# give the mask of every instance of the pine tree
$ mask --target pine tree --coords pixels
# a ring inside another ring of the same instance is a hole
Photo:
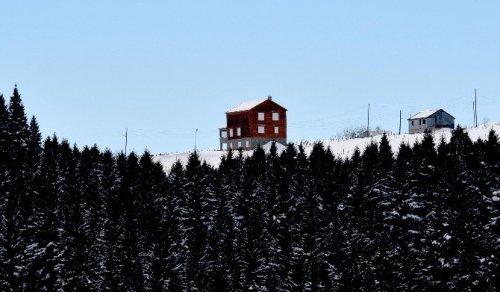
[[[161,167],[153,162],[151,154],[145,150],[139,161],[139,170],[137,184],[137,199],[138,203],[137,211],[139,246],[139,260],[143,274],[144,286],[144,290],[161,290],[163,285],[161,284],[162,274],[161,264],[158,259],[160,255],[160,245],[165,244],[157,239],[157,233],[162,209],[157,207],[156,202],[161,199],[161,195],[165,181],[164,173]]]
[[[202,164],[197,153],[195,152],[190,155],[186,168],[186,177],[188,182],[183,189],[183,192],[186,197],[187,209],[187,216],[183,219],[186,223],[185,236],[186,248],[187,262],[186,273],[187,281],[186,285],[194,290],[199,290],[203,289],[204,285],[209,280],[205,277],[204,270],[210,267],[211,263],[204,255],[204,251],[206,247],[208,238],[208,230],[213,229],[213,205],[214,201],[213,196],[213,186],[211,181],[214,175],[213,171],[204,163]]]
[[[276,143],[272,142],[269,153],[266,156],[266,176],[259,176],[259,184],[263,189],[263,193],[266,204],[262,206],[266,211],[266,216],[263,218],[264,222],[264,232],[267,238],[265,247],[266,257],[263,268],[266,272],[265,286],[276,291],[281,291],[285,290],[283,279],[287,276],[286,267],[287,260],[284,251],[289,249],[288,244],[285,239],[288,238],[287,232],[288,226],[286,226],[286,216],[287,202],[284,201],[285,197],[281,178],[282,176],[282,170],[279,161],[279,157],[277,153]]]
[[[118,270],[117,266],[120,261],[121,255],[116,248],[116,244],[118,241],[118,233],[116,229],[119,223],[120,206],[118,188],[120,182],[120,178],[117,171],[116,160],[113,154],[109,150],[105,150],[102,156],[102,192],[101,196],[103,203],[103,213],[105,216],[102,221],[102,230],[103,234],[102,239],[102,251],[103,264],[101,267],[101,276],[103,280],[102,289],[113,291],[118,290],[119,284]]]
[[[131,265],[134,259],[130,249],[131,234],[130,233],[132,221],[131,216],[133,211],[131,205],[130,189],[131,179],[128,170],[128,163],[126,154],[120,153],[116,160],[116,173],[117,177],[116,190],[116,200],[109,200],[113,207],[110,211],[110,217],[115,226],[115,232],[116,240],[114,248],[114,253],[113,257],[115,265],[115,276],[113,280],[116,284],[119,290],[125,291],[133,289],[130,284],[130,277],[133,273]]]
[[[10,234],[12,231],[9,226],[12,222],[12,212],[9,208],[9,186],[10,182],[9,161],[9,154],[10,144],[8,132],[8,118],[9,116],[3,95],[0,95],[0,290],[5,291],[9,291],[13,289],[11,276],[13,271],[13,265],[11,246],[12,243]]]
[[[407,172],[408,187],[403,187],[403,203],[401,207],[401,223],[405,232],[404,232],[401,245],[407,258],[404,271],[408,281],[410,289],[426,289],[429,284],[436,281],[433,270],[428,268],[435,264],[435,262],[429,262],[430,257],[428,251],[433,248],[432,244],[435,230],[440,227],[435,225],[435,217],[440,215],[439,207],[441,196],[434,191],[438,189],[441,177],[437,162],[437,155],[434,142],[433,137],[430,133],[425,133],[422,141],[414,145],[409,167],[411,171]]]
[[[305,257],[303,229],[303,215],[306,208],[306,196],[311,190],[308,162],[303,146],[299,145],[297,151],[293,145],[289,145],[286,150],[282,155],[282,160],[285,161],[285,165],[289,179],[289,209],[287,213],[287,220],[289,223],[290,245],[291,250],[290,259],[290,266],[288,274],[288,281],[290,284],[290,290],[301,290],[305,289]]]
[[[372,142],[365,150],[361,156],[355,175],[355,180],[352,186],[352,196],[349,200],[350,219],[353,221],[351,239],[349,243],[351,251],[355,257],[350,259],[352,264],[348,269],[349,274],[345,275],[351,279],[346,285],[357,288],[366,287],[373,287],[376,283],[371,265],[377,250],[377,245],[375,241],[375,231],[373,227],[375,223],[381,220],[376,207],[379,202],[378,190],[373,187],[378,175],[377,169],[378,163],[378,145]]]
[[[378,158],[375,166],[376,172],[375,179],[371,188],[368,192],[368,209],[372,209],[376,212],[370,216],[372,218],[371,229],[374,232],[370,236],[376,250],[372,256],[371,268],[374,274],[374,289],[387,290],[393,290],[404,289],[405,287],[400,285],[402,278],[401,270],[402,260],[400,254],[400,248],[398,239],[400,230],[398,224],[401,199],[401,193],[395,190],[396,179],[394,172],[394,154],[388,140],[386,134],[384,134],[378,147]]]
[[[247,255],[245,249],[241,248],[247,243],[246,233],[248,227],[247,223],[250,215],[248,207],[249,202],[246,189],[245,170],[246,164],[241,150],[236,154],[230,150],[223,158],[219,168],[218,183],[220,190],[221,196],[218,210],[221,210],[217,225],[221,230],[219,231],[225,239],[222,249],[228,253],[218,256],[222,267],[228,271],[226,279],[221,280],[227,282],[227,290],[242,291],[248,289],[245,274],[247,267]],[[230,215],[230,218],[225,217]],[[222,229],[226,226],[225,230]]]
[[[242,271],[241,280],[244,290],[253,289],[264,289],[267,278],[266,269],[267,268],[265,255],[266,251],[266,243],[269,238],[269,234],[266,228],[266,220],[269,216],[267,197],[264,186],[266,166],[266,156],[264,150],[260,147],[254,150],[253,155],[245,159],[245,168],[242,195],[242,199],[239,207],[247,210],[241,223],[241,231],[238,241],[243,254],[240,257],[240,267]]]
[[[319,270],[322,259],[320,247],[321,231],[321,225],[323,222],[323,206],[320,193],[314,189],[311,171],[311,164],[318,163],[318,161],[311,162],[307,160],[303,146],[299,145],[298,154],[290,149],[286,150],[291,157],[296,156],[291,179],[290,192],[289,222],[291,243],[290,268],[289,276],[291,288],[295,290],[304,290],[309,291],[318,289],[321,287],[320,283]],[[317,157],[323,157],[324,150],[322,145],[317,145]]]
[[[35,242],[33,242],[37,227],[35,223],[38,219],[37,212],[37,199],[39,195],[39,189],[41,184],[40,179],[41,145],[41,137],[35,117],[33,117],[28,129],[29,133],[26,148],[25,166],[23,170],[25,174],[25,184],[23,192],[19,193],[18,202],[18,208],[17,215],[20,221],[19,226],[20,226],[17,243],[18,249],[17,262],[22,264],[18,265],[18,270],[20,277],[20,281],[24,287],[31,287],[24,283],[30,280],[27,268],[30,264],[29,251]]]
[[[412,164],[413,156],[412,148],[407,144],[401,143],[394,165],[392,188],[393,192],[389,200],[384,216],[385,233],[381,236],[386,236],[392,250],[391,256],[387,258],[394,278],[399,278],[395,289],[402,290],[410,290],[409,283],[413,274],[411,265],[407,264],[409,260],[413,260],[408,242],[406,218],[406,204],[410,202],[407,200],[412,186],[410,178],[415,171]]]
[[[212,274],[213,281],[212,288],[215,291],[239,291],[243,290],[242,284],[240,280],[240,272],[238,269],[238,263],[241,259],[241,255],[239,249],[237,234],[241,232],[241,221],[245,218],[239,207],[239,203],[242,199],[241,189],[242,181],[242,173],[243,159],[241,150],[238,156],[234,157],[233,151],[229,150],[227,154],[223,156],[218,170],[217,177],[215,200],[216,200],[214,224],[214,228],[209,231],[209,236],[207,250],[214,262]]]
[[[186,197],[182,191],[187,181],[184,169],[180,161],[176,161],[171,168],[167,179],[168,189],[165,200],[166,204],[160,225],[165,230],[170,234],[169,240],[172,243],[167,248],[166,255],[164,262],[165,275],[164,284],[167,290],[175,291],[179,291],[187,288],[187,251],[185,239],[188,227],[185,219],[188,213],[188,209]]]
[[[204,284],[204,289],[211,291],[219,290],[224,291],[231,289],[233,282],[228,280],[232,278],[229,269],[228,260],[227,256],[232,256],[232,234],[233,224],[229,206],[230,198],[229,194],[221,192],[219,185],[219,174],[209,177],[211,170],[205,166],[202,177],[206,177],[201,180],[208,180],[212,182],[205,188],[208,192],[205,193],[202,200],[203,204],[203,213],[204,221],[203,225],[206,226],[206,241],[203,245],[202,257],[200,261],[200,269],[205,271],[203,279]]]
[[[79,229],[79,248],[85,250],[86,257],[80,267],[83,287],[79,289],[101,290],[103,286],[103,279],[100,273],[100,263],[103,262],[102,244],[102,232],[103,222],[105,215],[103,208],[104,204],[101,194],[103,193],[102,186],[102,173],[101,154],[96,145],[91,148],[85,147],[82,151],[79,166],[79,180],[80,211],[81,225]]]
[[[458,127],[453,132],[450,142],[450,155],[448,173],[453,177],[449,186],[450,191],[450,200],[449,204],[453,215],[456,215],[456,221],[451,225],[455,234],[450,234],[452,243],[457,240],[456,252],[454,259],[458,259],[459,266],[453,267],[454,277],[452,283],[462,290],[471,289],[486,289],[486,283],[489,279],[484,277],[482,270],[482,264],[478,259],[489,256],[486,239],[481,231],[488,221],[487,212],[487,204],[484,199],[484,192],[481,192],[481,178],[474,174],[480,171],[481,167],[479,155],[477,149],[473,144],[466,132],[462,128]]]
[[[8,122],[9,114],[5,102],[4,96],[0,94],[0,165],[5,173],[8,159],[8,152],[10,147],[8,139],[9,138],[8,131]],[[3,179],[2,182],[6,182]]]
[[[23,233],[23,240],[26,245],[26,249],[24,255],[25,269],[22,273],[23,277],[23,287],[28,290],[46,291],[50,291],[54,290],[56,282],[56,266],[58,262],[57,258],[59,253],[57,243],[58,243],[56,203],[61,182],[58,169],[59,143],[57,137],[55,137],[45,139],[44,146],[44,150],[40,168],[40,180],[43,182],[40,188],[31,199],[33,206],[32,210],[28,213],[26,229]]]
[[[38,123],[35,117],[36,116],[32,116],[29,126],[28,131],[27,150],[28,168],[28,172],[32,174],[36,173],[40,165],[40,161],[42,152],[41,142],[42,140],[40,131]]]
[[[491,130],[488,135],[488,139],[485,144],[484,161],[486,168],[485,173],[479,175],[483,180],[483,192],[485,200],[485,205],[487,213],[486,222],[483,230],[485,230],[485,237],[486,255],[478,260],[482,263],[481,269],[486,279],[489,279],[488,283],[492,290],[500,285],[500,277],[497,272],[500,268],[500,246],[499,242],[500,234],[500,144],[498,134]]]
[[[139,160],[136,154],[133,152],[127,157],[125,173],[120,189],[120,200],[122,204],[121,208],[123,209],[122,216],[120,224],[123,224],[123,229],[119,239],[123,249],[123,266],[120,275],[123,281],[123,289],[136,291],[143,290],[144,278],[144,274],[141,268],[140,258],[138,220],[138,212],[140,205],[138,190],[139,164]]]
[[[360,198],[354,194],[355,187],[358,183],[358,177],[357,172],[361,164],[361,154],[358,147],[356,147],[351,158],[346,159],[341,167],[344,169],[345,175],[340,179],[342,184],[349,186],[344,191],[343,201],[337,206],[337,211],[339,230],[339,251],[340,255],[339,266],[339,284],[340,290],[344,289],[361,289],[357,267],[358,253],[355,243],[358,239],[360,233],[359,228],[359,220],[360,212],[359,208],[360,202]]]
[[[342,161],[338,168],[337,185],[341,198],[336,208],[336,217],[335,217],[337,229],[336,233],[338,246],[337,251],[337,258],[338,272],[332,277],[336,282],[339,290],[351,289],[352,278],[351,273],[351,268],[355,257],[353,247],[352,249],[353,234],[356,230],[357,223],[353,221],[355,201],[351,191],[352,186],[356,181],[355,170],[359,164],[359,151],[357,147],[352,158],[348,158]]]
[[[336,177],[338,164],[330,149],[325,149],[322,143],[316,143],[313,148],[309,158],[311,181],[311,193],[306,197],[308,206],[306,213],[310,213],[311,218],[311,222],[303,223],[310,226],[304,231],[313,233],[314,243],[309,241],[307,249],[311,249],[314,251],[309,260],[311,261],[310,274],[311,285],[305,288],[315,290],[320,288],[326,290],[332,290],[338,276],[337,265],[335,260],[338,256],[338,220],[337,207],[342,196],[339,192],[338,181]]]
[[[318,225],[320,228],[318,236],[318,257],[319,261],[318,276],[318,285],[327,291],[334,290],[337,285],[339,274],[338,268],[339,252],[339,241],[340,235],[338,207],[344,196],[342,192],[346,190],[346,185],[341,182],[341,162],[336,160],[330,148],[325,148],[320,142],[314,146],[310,156],[312,179],[314,183],[313,191],[318,194],[321,201],[318,217],[319,219]]]
[[[27,119],[21,97],[16,86],[10,100],[9,107],[8,128],[8,132],[11,142],[9,150],[10,156],[12,160],[12,163],[11,167],[17,171],[21,171],[25,165],[24,160],[26,157],[26,152],[28,143],[29,131]]]
[[[56,248],[58,252],[54,269],[56,274],[55,290],[75,290],[80,289],[84,286],[81,275],[81,268],[85,254],[85,250],[80,245],[81,241],[80,228],[81,224],[80,203],[81,197],[79,191],[79,169],[80,151],[75,145],[73,149],[65,139],[59,145],[57,164],[58,181],[54,212],[56,219],[57,237]]]
[[[22,231],[25,227],[27,223],[29,210],[29,205],[26,204],[28,195],[27,185],[30,176],[27,166],[28,124],[21,98],[16,85],[10,100],[7,118],[7,135],[5,144],[8,155],[6,160],[7,178],[7,184],[4,185],[5,189],[5,226],[5,256],[4,260],[7,277],[12,289],[19,289],[22,285],[22,270],[25,266],[24,258],[25,260],[26,241],[23,237]]]

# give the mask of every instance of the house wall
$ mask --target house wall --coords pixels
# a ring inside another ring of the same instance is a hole
[[[429,120],[428,118],[426,119],[417,119],[409,120],[409,133],[412,134],[417,133],[421,133],[425,132],[425,130],[429,128],[428,122]],[[425,124],[424,122],[425,120]],[[413,126],[412,124],[413,122]]]
[[[436,126],[436,127],[441,128],[451,128],[453,129],[455,125],[454,124],[454,118],[450,115],[447,113],[443,111],[441,111],[441,115],[438,116],[438,122]]]
[[[250,112],[244,111],[245,112],[228,113],[226,116],[227,122],[228,140],[239,139],[244,138],[251,137],[250,125],[249,120]],[[237,136],[237,128],[241,128],[241,136]],[[229,129],[233,129],[233,135],[231,138],[229,135]]]
[[[253,109],[249,111],[249,120],[251,137],[259,138],[282,139],[286,139],[287,135],[287,123],[286,110],[282,107],[270,100],[267,100],[259,105]],[[279,113],[279,121],[272,121],[272,115],[273,111]],[[263,112],[265,117],[264,121],[258,121],[258,112]],[[265,127],[265,134],[258,133],[258,126],[261,125]],[[279,127],[280,130],[278,134],[274,134],[274,127]]]
[[[264,138],[255,138],[249,137],[251,138],[233,139],[231,141],[227,141],[226,145],[227,149],[231,149],[236,150],[240,148],[244,150],[250,150],[255,148],[259,145],[261,145],[262,146],[271,141],[276,141],[276,142],[281,144],[286,145],[287,141],[283,138],[276,139]],[[223,150],[222,145],[221,146],[221,150]]]

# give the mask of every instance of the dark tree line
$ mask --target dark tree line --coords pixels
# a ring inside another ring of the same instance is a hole
[[[487,140],[472,141],[462,128],[454,130],[451,141],[435,145],[430,133],[413,146],[403,144],[395,156],[385,135],[380,144],[370,144],[364,152],[356,151],[350,159],[339,159],[320,143],[315,144],[309,156],[301,146],[290,145],[279,155],[274,145],[268,154],[258,147],[250,157],[230,152],[221,159],[220,167],[216,169],[200,161],[197,153],[192,153],[186,166],[176,163],[167,175],[147,151],[140,156],[133,153],[127,156],[100,150],[97,146],[80,149],[55,136],[42,140],[35,117],[28,122],[16,87],[8,105],[0,95],[0,291],[249,291],[495,291],[500,285],[500,147],[498,135],[491,131]]]

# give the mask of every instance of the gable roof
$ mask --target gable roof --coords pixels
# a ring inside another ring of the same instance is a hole
[[[440,110],[441,109],[429,109],[418,112],[414,115],[410,116],[409,120],[410,119],[420,119],[427,118],[431,116]]]
[[[249,110],[253,108],[267,100],[268,99],[264,99],[262,100],[245,102],[233,108],[226,112],[229,113],[236,112],[245,111]]]
[[[265,102],[269,102],[278,107],[281,108],[286,111],[286,109],[280,105],[273,101],[271,96],[268,97],[268,98],[260,100],[254,101],[245,102],[233,108],[226,112],[227,113],[233,113],[237,112],[248,111],[256,107]]]
[[[441,111],[447,114],[452,118],[455,119],[452,115],[442,109],[427,109],[429,110],[424,110],[419,112],[414,115],[410,116],[411,117],[407,120],[421,119],[428,118],[432,116],[436,113],[440,111]]]

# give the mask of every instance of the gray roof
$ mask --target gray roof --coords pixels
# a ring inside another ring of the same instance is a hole
[[[441,111],[445,112],[444,110],[440,109],[426,109],[428,110],[423,110],[415,114],[410,116],[411,117],[407,120],[422,119],[423,119],[431,117],[436,113],[440,111]],[[454,118],[453,116],[446,112],[447,113],[449,115],[453,118]]]

